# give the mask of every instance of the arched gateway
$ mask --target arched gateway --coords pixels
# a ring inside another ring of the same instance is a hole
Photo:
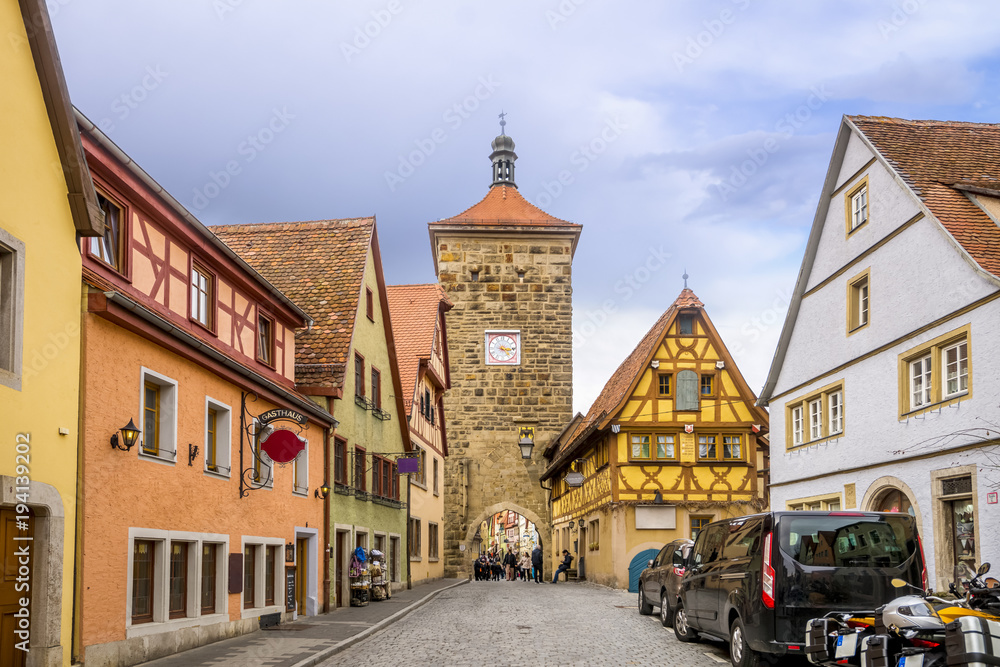
[[[438,281],[454,306],[446,315],[452,383],[444,398],[446,432],[444,557],[446,577],[467,576],[471,573],[473,539],[482,521],[503,509],[512,510],[535,523],[542,544],[551,546],[548,492],[538,481],[546,465],[543,450],[556,439],[572,418],[572,259],[582,226],[552,217],[523,198],[514,181],[514,141],[503,132],[491,143],[492,183],[484,199],[461,214],[428,224]],[[518,442],[535,445],[526,459]],[[551,570],[554,554],[546,550],[545,568]]]

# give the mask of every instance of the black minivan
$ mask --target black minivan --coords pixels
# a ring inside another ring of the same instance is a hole
[[[838,610],[872,610],[898,596],[890,581],[897,577],[926,590],[927,575],[915,520],[909,514],[850,511],[777,511],[717,521],[702,529],[690,553],[675,609],[674,632],[680,641],[695,641],[699,632],[729,639],[731,660],[734,667],[756,666],[762,656],[802,655],[807,620]]]

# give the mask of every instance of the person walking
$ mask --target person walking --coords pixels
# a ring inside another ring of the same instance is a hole
[[[543,556],[541,547],[536,544],[531,554],[531,565],[533,569],[534,579],[536,583],[541,584],[542,582],[542,578]]]
[[[558,583],[558,578],[561,573],[568,571],[572,562],[573,558],[568,551],[564,549],[562,552],[563,556],[563,560],[557,570],[551,583],[555,584]],[[568,580],[568,574],[567,576],[567,582]]]
[[[521,553],[519,563],[520,576],[524,581],[528,581],[531,567],[531,559],[527,551]]]
[[[505,555],[503,563],[506,569],[507,581],[514,581],[514,570],[517,564],[517,559],[512,551],[508,551]]]

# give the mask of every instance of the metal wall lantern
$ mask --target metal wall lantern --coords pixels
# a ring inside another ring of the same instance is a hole
[[[531,459],[534,444],[533,440],[534,436],[534,427],[521,427],[519,431],[519,440],[518,445],[521,451],[521,457],[526,460]]]
[[[134,421],[130,418],[129,423],[118,432],[114,433],[111,437],[110,442],[113,449],[118,449],[122,451],[129,451],[136,443],[141,432],[134,424]],[[119,443],[119,432],[122,434],[121,443]]]
[[[576,523],[572,520],[571,520],[568,525],[569,528],[572,529],[574,528],[575,524]]]
[[[330,488],[329,483],[325,481],[319,488],[314,491],[314,497],[322,499],[326,499],[330,492]]]

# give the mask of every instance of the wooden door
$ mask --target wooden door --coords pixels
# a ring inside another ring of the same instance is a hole
[[[307,549],[308,539],[299,538],[296,543],[296,597],[298,610],[298,614],[303,617],[306,613],[307,583],[308,568],[307,555]]]
[[[2,569],[0,569],[0,665],[12,667],[24,667],[28,653],[16,647],[23,639],[14,634],[18,629],[19,618],[15,615],[21,608],[19,602],[20,598],[30,598],[34,587],[31,574],[33,561],[40,557],[34,541],[16,539],[33,536],[34,517],[29,518],[27,530],[19,530],[17,523],[17,516],[13,508],[0,509],[0,544],[2,544]],[[21,567],[28,567],[27,577],[18,574]],[[22,564],[20,560],[28,560],[27,565]],[[28,556],[21,555],[26,551]]]
[[[335,603],[336,607],[344,607],[345,572],[347,568],[348,559],[347,552],[347,541],[348,533],[344,531],[336,531],[334,567],[335,569]]]

